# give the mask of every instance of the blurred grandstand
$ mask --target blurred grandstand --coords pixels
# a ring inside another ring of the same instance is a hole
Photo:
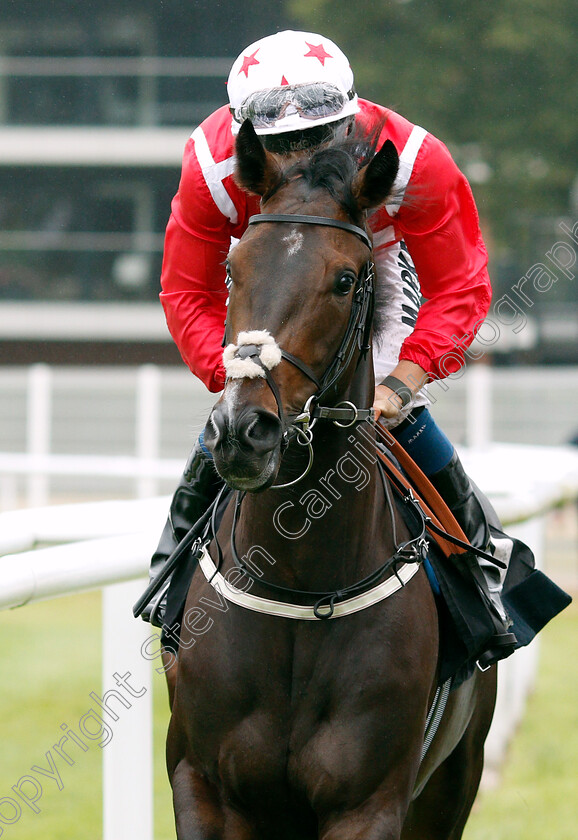
[[[179,363],[180,359],[166,329],[157,297],[164,227],[178,182],[182,149],[190,133],[206,114],[226,102],[225,80],[232,60],[243,46],[265,33],[287,25],[284,2],[244,2],[127,0],[122,4],[101,0],[82,5],[68,0],[26,0],[6,3],[0,22],[0,364],[20,365],[41,361],[58,364]],[[578,363],[578,306],[572,282],[560,283],[526,309],[528,323],[522,331],[506,330],[496,349],[498,362]],[[560,239],[560,218],[521,218],[519,239],[509,261],[496,261],[493,272],[498,295],[503,294]],[[572,226],[572,206],[564,222]]]
[[[257,10],[257,3],[232,3],[131,0],[119,4],[104,0],[82,5],[67,0],[26,0],[3,7],[0,23],[0,364],[26,364],[37,361],[65,364],[158,362],[177,363],[180,358],[170,339],[157,298],[164,228],[177,186],[183,148],[190,133],[207,114],[226,102],[225,81],[232,62],[243,45],[284,21],[277,0]]]

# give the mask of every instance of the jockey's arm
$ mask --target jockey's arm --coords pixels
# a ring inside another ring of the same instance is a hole
[[[226,287],[224,262],[228,248],[228,243],[211,242],[202,239],[186,230],[173,212],[167,227],[161,281],[162,291],[160,297],[165,313],[168,327],[183,359],[193,373],[213,392],[220,391],[224,385],[225,373],[222,361],[222,344],[226,314],[227,291]]]
[[[222,346],[228,293],[225,282],[226,273],[225,264],[232,236],[239,235],[229,219],[217,205],[207,183],[207,177],[198,161],[194,136],[186,144],[179,188],[171,206],[171,213],[166,232],[161,281],[161,300],[170,332],[186,364],[210,391],[217,392],[223,388],[225,376],[222,360]]]
[[[491,298],[491,287],[487,269],[487,254],[480,230],[477,211],[469,184],[454,162],[445,146],[432,135],[427,135],[419,154],[405,199],[396,221],[414,262],[425,302],[421,305],[414,330],[402,344],[397,365],[390,374],[408,386],[414,394],[430,380],[444,378],[459,371],[465,361],[464,352],[474,338],[477,330],[487,314]],[[377,383],[375,407],[386,418],[396,417],[402,399],[390,388]]]

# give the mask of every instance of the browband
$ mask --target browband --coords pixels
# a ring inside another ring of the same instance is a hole
[[[325,217],[294,214],[259,214],[249,217],[248,225],[264,222],[282,222],[302,224],[312,224],[332,227],[341,229],[354,234],[371,250],[372,246],[371,240],[365,230],[355,225],[346,222]]]

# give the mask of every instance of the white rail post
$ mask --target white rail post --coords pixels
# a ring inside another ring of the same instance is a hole
[[[469,447],[481,449],[485,448],[491,443],[492,437],[492,369],[487,363],[480,362],[469,366],[467,371],[466,382],[467,413],[466,420],[466,443]]]
[[[160,387],[161,381],[159,369],[153,365],[144,365],[139,368],[137,376],[137,390],[136,397],[137,401],[136,420],[136,456],[144,461],[159,458],[160,419]],[[156,495],[158,491],[158,482],[153,476],[140,475],[137,482],[137,497],[146,498]]]
[[[127,840],[132,837],[141,840],[153,840],[153,815],[152,680],[151,663],[142,656],[141,647],[150,634],[150,626],[133,618],[131,608],[144,589],[146,582],[137,580],[108,586],[103,589],[103,694],[101,698],[114,713],[112,717],[105,712],[105,719],[114,733],[112,739],[103,749],[103,840]],[[125,704],[116,695],[124,698]]]
[[[52,426],[52,371],[46,364],[37,364],[30,367],[28,374],[27,391],[27,451],[32,456],[44,456],[49,454],[50,450]],[[42,507],[48,505],[49,495],[49,479],[46,474],[38,473],[31,473],[27,482],[27,502],[29,507]]]

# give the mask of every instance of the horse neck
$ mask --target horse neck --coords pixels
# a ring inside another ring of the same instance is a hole
[[[281,566],[291,580],[318,578],[320,586],[326,587],[333,576],[337,584],[351,578],[357,564],[359,573],[374,565],[374,547],[380,544],[388,551],[387,534],[390,529],[375,452],[374,436],[369,423],[360,423],[345,430],[326,420],[316,423],[313,439],[314,460],[310,472],[293,486],[283,489],[271,489],[263,494],[247,495],[243,503],[244,513],[239,522],[239,537],[245,551],[252,546],[268,544],[270,553],[274,556],[281,552],[291,557],[289,573],[287,561]],[[284,463],[277,479],[277,484],[294,479],[307,464],[306,449],[293,442],[284,459]],[[373,396],[373,378],[362,371],[343,397],[361,408],[370,407]],[[315,560],[313,571],[312,556]]]

